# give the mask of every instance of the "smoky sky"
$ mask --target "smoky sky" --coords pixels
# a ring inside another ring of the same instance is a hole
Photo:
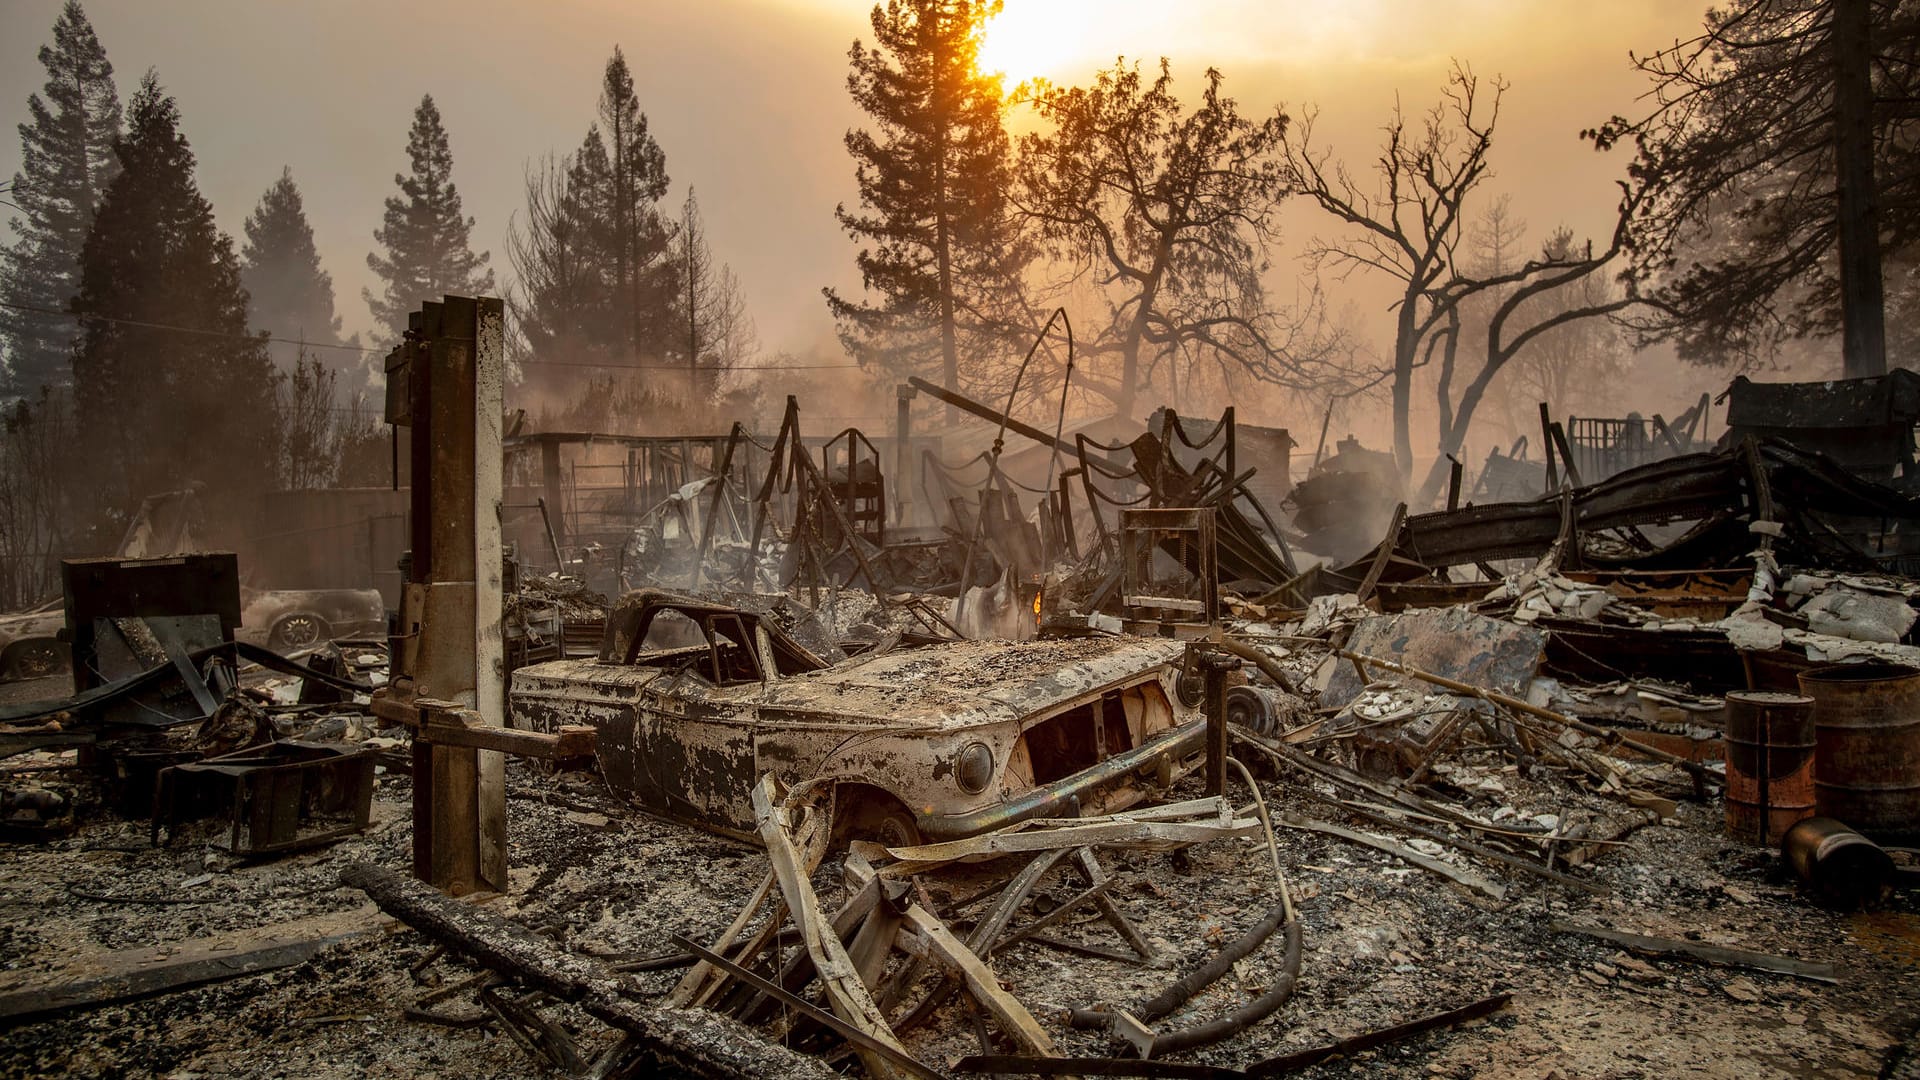
[[[820,287],[858,288],[852,245],[833,221],[834,205],[857,198],[842,135],[860,119],[845,94],[846,48],[869,28],[862,0],[646,0],[418,0],[400,4],[353,0],[87,0],[85,8],[113,63],[124,103],[149,66],[178,100],[203,189],[237,246],[245,216],[286,165],[299,183],[346,330],[368,333],[373,323],[359,294],[374,282],[365,262],[420,94],[433,94],[452,138],[456,182],[503,285],[508,276],[504,240],[529,161],[577,147],[592,121],[601,69],[616,43],[623,48],[674,185],[663,207],[676,212],[689,184],[697,189],[715,258],[734,266],[766,346],[797,351],[827,346],[832,337]],[[1605,228],[1625,161],[1596,154],[1576,138],[1578,129],[1634,109],[1645,84],[1628,66],[1627,50],[1649,51],[1697,28],[1704,4],[1687,0],[1257,0],[1160,1],[1006,0],[1009,10],[1040,3],[1078,4],[1095,15],[1050,36],[1045,75],[1076,82],[1113,56],[1169,57],[1189,88],[1213,64],[1247,110],[1319,108],[1319,128],[1342,157],[1363,168],[1396,97],[1411,112],[1432,103],[1453,58],[1510,81],[1488,193],[1506,192],[1536,238],[1563,222],[1586,234]],[[5,0],[0,5],[0,114],[17,124],[45,76],[34,55],[49,38],[61,0]],[[10,126],[0,145],[0,176],[19,169],[19,143]],[[1288,216],[1289,241],[1327,226],[1298,211]],[[1380,296],[1359,286],[1353,302],[1378,312]],[[1280,250],[1275,274],[1297,274]]]

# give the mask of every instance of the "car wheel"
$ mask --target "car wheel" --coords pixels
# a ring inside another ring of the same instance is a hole
[[[308,647],[319,643],[328,637],[329,630],[325,621],[316,615],[304,612],[296,612],[282,618],[274,624],[268,640],[270,646],[283,651]]]
[[[10,677],[18,679],[32,679],[45,677],[67,671],[70,666],[67,648],[63,643],[50,639],[32,639],[12,645],[5,654],[4,669]]]
[[[873,841],[887,847],[907,847],[920,845],[922,838],[912,813],[895,799],[883,793],[876,792],[855,796],[853,804],[845,810],[845,839]]]

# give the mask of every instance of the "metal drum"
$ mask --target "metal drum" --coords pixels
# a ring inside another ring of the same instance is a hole
[[[1824,666],[1799,675],[1802,692],[1813,699],[1817,746],[1815,768],[1816,803],[1819,815],[1837,819],[1870,838],[1898,844],[1920,835],[1920,669],[1882,662]]]
[[[1775,846],[1794,823],[1814,815],[1816,799],[1814,776],[1815,739],[1814,700],[1804,696],[1758,691],[1727,693],[1724,741],[1726,766],[1726,818],[1728,836],[1757,845]]]
[[[1890,854],[1835,819],[1815,816],[1794,825],[1783,838],[1782,855],[1801,880],[1828,901],[1849,908],[1875,905],[1885,898],[1896,871]]]

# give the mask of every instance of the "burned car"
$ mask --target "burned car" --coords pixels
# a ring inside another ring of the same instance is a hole
[[[63,598],[56,596],[24,611],[0,615],[0,679],[34,679],[68,671],[70,664],[70,651],[67,643],[58,638],[65,625]]]
[[[1202,754],[1204,725],[1191,684],[1178,669],[1184,646],[1168,639],[1104,638],[1018,642],[966,641],[874,652],[828,665],[768,619],[740,609],[642,589],[625,597],[609,622],[598,657],[538,664],[513,672],[508,704],[515,726],[543,731],[575,723],[596,727],[598,759],[608,786],[652,812],[731,835],[751,837],[755,829],[750,794],[759,775],[771,772],[789,786],[823,780],[836,786],[836,829],[896,845],[970,835],[1025,819],[1114,812],[1196,767]]]
[[[379,591],[371,589],[301,589],[269,590],[244,588],[240,631],[235,635],[238,639],[285,652],[316,645],[329,639],[365,636],[384,637],[387,629],[385,606]]]
[[[243,609],[237,639],[285,652],[303,648],[331,639],[363,636],[384,637],[387,629],[384,602],[376,589],[263,590],[247,587],[242,590]],[[63,597],[55,596],[25,611],[0,615],[0,680],[36,679],[70,670],[70,646],[60,636],[66,625]]]

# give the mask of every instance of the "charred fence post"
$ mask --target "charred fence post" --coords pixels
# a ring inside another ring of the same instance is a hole
[[[1205,793],[1210,796],[1224,795],[1228,753],[1228,723],[1226,703],[1227,675],[1241,664],[1239,658],[1208,642],[1190,642],[1184,667],[1191,671],[1196,668],[1202,673],[1204,681],[1204,710],[1206,718],[1206,756]]]

